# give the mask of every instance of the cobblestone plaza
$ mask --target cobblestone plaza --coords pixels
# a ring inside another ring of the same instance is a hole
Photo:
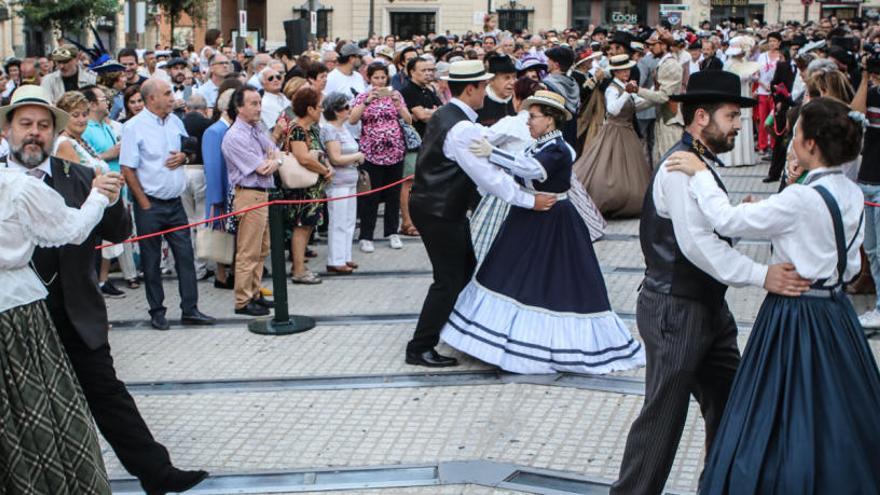
[[[177,466],[211,470],[212,478],[191,493],[301,493],[313,491],[395,495],[426,494],[605,493],[620,468],[627,432],[642,403],[644,369],[603,377],[506,375],[444,347],[440,353],[457,356],[464,364],[441,372],[404,364],[404,351],[431,279],[430,265],[420,240],[408,239],[403,250],[392,250],[380,241],[374,254],[354,253],[361,267],[355,276],[325,276],[321,286],[288,286],[291,311],[317,318],[318,327],[305,333],[275,338],[249,333],[246,320],[233,314],[232,294],[200,281],[200,310],[219,319],[216,327],[183,327],[173,324],[179,315],[176,282],[169,278],[165,285],[171,331],[150,330],[143,290],[128,291],[126,298],[107,300],[113,329],[110,336],[118,373],[126,381],[155,437],[167,446]],[[635,300],[644,265],[639,245],[637,220],[610,221],[605,239],[595,244],[613,307],[635,332]],[[704,456],[702,419],[694,401],[667,488],[670,493],[695,492]],[[769,194],[777,185],[762,183],[767,165],[720,170],[735,202],[748,194]],[[740,327],[739,349],[743,349],[765,292],[757,288],[730,289],[727,298]],[[138,493],[135,481],[125,472],[105,442],[102,446],[115,493]],[[737,249],[762,262],[770,257],[769,243],[742,239]],[[311,269],[323,269],[326,245],[319,245]],[[865,310],[872,300],[862,295],[855,298],[856,310]],[[880,352],[880,340],[870,340],[875,356]]]

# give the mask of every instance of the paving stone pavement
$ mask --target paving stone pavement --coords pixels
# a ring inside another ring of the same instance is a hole
[[[165,394],[135,393],[135,398],[155,436],[167,446],[179,466],[222,472],[414,464],[461,460],[495,460],[613,480],[617,475],[629,426],[641,408],[642,396],[574,388],[509,383],[490,385],[322,390],[215,391],[205,390]],[[233,314],[232,293],[200,282],[200,310],[224,320],[224,324],[213,328],[173,326],[170,332],[146,330],[147,307],[142,289],[127,292],[126,298],[108,300],[110,319],[116,326],[110,337],[119,376],[127,382],[211,381],[278,378],[360,376],[424,373],[426,369],[405,365],[402,357],[414,323],[323,323],[310,332],[284,337],[259,336],[245,330],[248,320]],[[429,263],[420,239],[406,239],[404,250],[392,250],[381,240],[374,254],[353,253],[361,275],[354,277],[326,277],[318,287],[287,284],[293,313],[317,316],[417,315],[431,280]],[[638,220],[609,221],[608,239],[595,244],[612,304],[638,338],[633,315],[644,262],[638,242]],[[684,435],[667,487],[694,492],[703,460],[703,426],[696,403],[692,402]],[[759,288],[730,289],[727,300],[741,327],[739,346],[743,350],[765,292]],[[721,170],[734,201],[750,193],[771,193],[777,185],[760,183],[768,167],[762,166]],[[514,495],[518,492],[475,485],[448,485],[344,492],[350,494],[420,495],[425,494]],[[770,257],[769,243],[743,242],[736,249],[764,264]],[[462,366],[441,373],[492,369],[487,365],[445,348],[441,351],[460,357]],[[164,282],[170,319],[179,316],[176,282],[170,278]],[[128,476],[102,439],[108,470],[114,479]],[[326,245],[314,246],[320,255],[309,262],[314,271],[323,271]],[[858,310],[866,309],[873,299],[862,295],[853,300]],[[615,374],[625,377],[644,377],[644,368]],[[869,341],[876,357],[880,355],[880,340]]]

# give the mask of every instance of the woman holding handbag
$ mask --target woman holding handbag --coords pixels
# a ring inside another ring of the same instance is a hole
[[[326,189],[327,198],[355,195],[360,174],[364,173],[356,167],[364,162],[364,155],[359,150],[357,142],[344,125],[351,113],[347,95],[336,92],[327,96],[323,102],[323,114],[326,121],[321,128],[321,139],[327,151],[330,164],[334,167],[334,174],[331,182]],[[358,266],[352,260],[351,249],[357,214],[357,199],[353,197],[328,203],[328,214],[329,218],[327,272],[344,275],[352,273]]]
[[[288,189],[281,187],[280,191],[281,199],[292,200],[318,200],[324,198],[326,185],[330,182],[333,176],[333,169],[325,160],[326,153],[321,138],[319,123],[321,115],[321,94],[310,87],[303,87],[293,95],[292,108],[297,119],[289,124],[283,143],[283,149],[291,154],[305,168],[320,175],[318,181],[312,186],[300,189]],[[322,203],[291,204],[288,209],[288,228],[286,232],[291,240],[291,249],[293,261],[292,276],[293,283],[314,285],[321,283],[321,278],[305,268],[305,251],[313,228],[324,223]]]
[[[407,124],[411,124],[412,118],[400,93],[388,87],[388,68],[381,61],[370,65],[366,72],[372,89],[359,95],[354,99],[349,120],[350,124],[362,123],[360,147],[365,156],[365,161],[362,167],[369,174],[372,187],[377,188],[402,180],[406,145],[404,131],[400,124],[401,120]],[[360,250],[369,253],[374,251],[373,238],[379,202],[385,202],[384,233],[389,240],[392,249],[401,249],[403,245],[398,233],[400,207],[400,186],[387,189],[378,194],[367,196],[363,199],[359,211],[361,223],[360,238]]]

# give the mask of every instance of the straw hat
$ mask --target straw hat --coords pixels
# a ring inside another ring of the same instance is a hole
[[[8,124],[7,117],[10,112],[17,108],[27,106],[39,106],[48,110],[54,117],[56,135],[65,128],[70,118],[69,114],[54,106],[50,101],[47,93],[41,86],[29,85],[23,85],[14,91],[9,105],[0,107],[0,127],[4,127]]]
[[[464,60],[454,62],[450,64],[449,72],[448,76],[444,76],[440,79],[452,82],[479,82],[488,80],[492,78],[494,74],[487,72],[483,63],[478,60]]]
[[[534,105],[540,105],[550,107],[562,111],[565,115],[566,120],[570,120],[572,118],[572,114],[565,108],[565,99],[557,93],[546,90],[538,90],[534,95],[524,100],[523,107],[528,108]]]
[[[608,69],[611,71],[628,69],[633,67],[637,65],[636,62],[632,61],[629,56],[625,54],[611,56],[609,60],[609,65]]]

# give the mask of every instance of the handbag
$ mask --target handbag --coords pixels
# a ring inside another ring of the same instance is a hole
[[[364,170],[358,169],[358,179],[356,189],[356,193],[364,193],[372,189],[371,180],[369,174]]]
[[[408,151],[416,151],[422,146],[422,140],[417,131],[409,124],[401,118],[398,118],[399,124],[403,132],[406,149]]]
[[[290,152],[282,152],[282,163],[278,170],[281,181],[284,187],[288,189],[298,189],[307,188],[315,185],[318,181],[318,174],[303,167]]]
[[[227,265],[232,264],[235,252],[235,236],[225,231],[214,229],[206,225],[204,225],[196,228],[196,257],[200,259],[212,261]]]

